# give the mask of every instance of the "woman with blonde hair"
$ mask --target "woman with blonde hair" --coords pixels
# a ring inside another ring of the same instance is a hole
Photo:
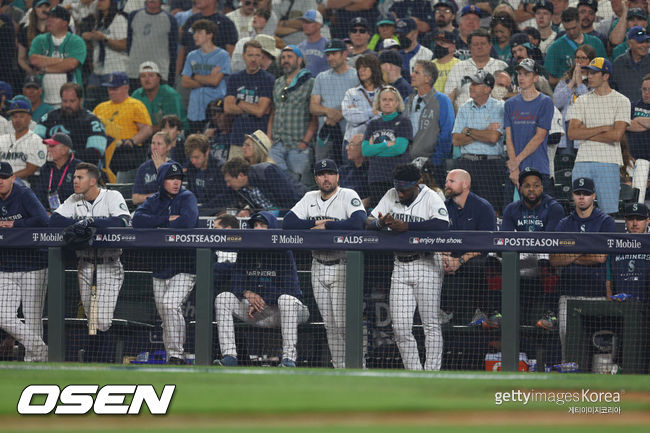
[[[378,92],[373,102],[373,109],[379,112],[379,115],[371,119],[368,123],[362,144],[362,155],[369,158],[368,180],[371,202],[371,206],[375,206],[386,192],[393,186],[392,171],[396,165],[410,162],[408,149],[413,139],[412,123],[408,117],[402,114],[405,108],[404,102],[397,89],[392,86],[383,86]]]
[[[245,139],[242,145],[242,150],[243,158],[247,160],[252,165],[266,162],[275,164],[275,162],[269,155],[269,150],[272,144],[268,136],[261,130],[257,130],[251,134],[245,134]]]

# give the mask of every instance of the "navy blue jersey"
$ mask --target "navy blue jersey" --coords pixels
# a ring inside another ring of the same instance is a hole
[[[555,230],[557,232],[606,232],[611,233],[616,232],[616,228],[614,219],[597,207],[594,207],[592,214],[586,218],[580,218],[574,211],[560,221]]]
[[[645,303],[648,302],[650,287],[650,254],[617,254],[608,256],[607,267],[607,279],[613,283],[613,294],[621,293],[630,294],[635,298]]]
[[[272,100],[272,95],[275,78],[265,70],[261,69],[254,74],[249,74],[244,70],[234,74],[228,77],[226,95],[235,97],[236,100],[240,100],[248,103],[257,104],[262,96]],[[265,131],[268,125],[269,115],[264,115],[260,117],[249,114],[241,114],[234,118],[230,135],[230,145],[241,146],[244,140],[244,134],[251,134],[259,129]]]
[[[535,208],[529,209],[522,200],[508,204],[504,210],[501,227],[501,231],[554,231],[559,222],[564,216],[564,210],[560,204],[547,194],[542,194],[541,200]]]
[[[16,228],[27,227],[47,227],[49,218],[47,212],[34,193],[28,188],[18,183],[14,183],[10,194],[4,199],[0,199],[0,221],[13,221]],[[24,272],[47,268],[47,253],[33,249],[22,248],[8,248],[4,245],[0,250],[0,272]]]
[[[132,192],[135,194],[149,194],[154,193],[160,189],[157,180],[157,171],[154,162],[150,159],[148,159],[138,167],[135,178]]]
[[[199,203],[209,207],[214,207],[219,198],[223,196],[227,191],[227,186],[221,171],[224,161],[210,155],[208,161],[206,170],[197,169],[190,161],[186,165],[187,169],[186,176],[187,174],[188,189],[194,193]]]
[[[385,116],[376,116],[369,121],[364,135],[364,141],[369,141],[371,138],[373,143],[378,143],[392,141],[401,138],[408,140],[409,146],[413,138],[413,130],[411,122],[409,118],[401,114],[389,119],[393,115]],[[368,178],[368,183],[388,182],[392,183],[392,171],[397,165],[411,162],[408,148],[402,154],[395,156],[382,156],[380,155],[369,158]]]
[[[172,166],[181,173],[182,169],[180,164],[174,161],[163,163],[159,169],[157,179],[159,187],[159,191],[146,199],[144,203],[137,208],[132,219],[133,228],[196,228],[198,224],[198,211],[197,200],[193,193],[182,187],[178,195],[170,196],[164,189],[164,182],[165,176]],[[184,249],[178,250],[164,248],[156,250],[152,263],[153,277],[167,279],[182,272],[195,274],[195,254],[193,250]],[[175,220],[169,221],[170,215],[180,215]]]
[[[104,126],[100,120],[88,110],[82,109],[74,114],[70,117],[66,116],[61,109],[56,109],[46,114],[40,119],[33,119],[39,122],[34,131],[37,134],[42,138],[48,138],[57,133],[64,133],[70,136],[73,144],[72,149],[75,155],[79,160],[97,165],[100,160],[104,155],[107,144],[106,134]]]
[[[462,209],[450,198],[445,201],[450,222],[450,230],[465,231],[497,231],[496,215],[492,205],[486,200],[470,191]],[[456,252],[451,255],[455,257],[459,257],[465,252]]]

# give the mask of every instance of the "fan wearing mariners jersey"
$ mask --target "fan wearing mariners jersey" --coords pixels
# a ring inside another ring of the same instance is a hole
[[[439,306],[444,272],[440,254],[428,252],[401,252],[396,252],[391,282],[389,306],[395,336],[405,369],[422,370],[417,344],[412,332],[414,312],[417,306],[424,329],[426,357],[423,370],[441,370],[443,339],[440,325]],[[367,228],[377,230],[386,229],[399,232],[408,231],[440,231],[449,229],[449,219],[445,204],[438,194],[426,186],[419,184],[421,177],[419,169],[413,164],[402,164],[395,167],[393,174],[394,187],[385,194],[371,214],[372,219],[368,221]]]
[[[120,227],[126,227],[130,225],[130,215],[124,199],[118,191],[99,188],[100,171],[95,165],[88,163],[80,163],[76,168],[73,179],[74,193],[52,214],[49,225],[55,227],[64,227],[74,224],[99,228]],[[124,277],[124,270],[120,261],[121,249],[107,249],[98,250],[97,268],[98,316],[97,330],[107,332],[111,326],[115,308]],[[90,292],[93,270],[93,249],[77,250],[78,264],[78,275],[81,298],[86,314],[89,310]]]
[[[282,229],[289,229],[359,230],[363,230],[367,215],[359,196],[354,190],[338,186],[339,177],[337,164],[332,159],[324,159],[315,164],[314,177],[319,190],[307,192],[299,202],[284,216]],[[311,272],[314,295],[325,324],[333,366],[339,368],[345,368],[345,330],[346,264],[344,251],[313,251],[312,272]]]
[[[47,284],[47,255],[41,251],[36,250],[7,248],[5,245],[0,251],[0,327],[25,346],[25,362],[40,362],[47,361],[48,349],[42,338],[42,316]],[[0,228],[42,227],[47,225],[48,215],[44,208],[30,189],[17,182],[11,165],[5,161],[0,161]],[[17,315],[21,303],[24,323]]]

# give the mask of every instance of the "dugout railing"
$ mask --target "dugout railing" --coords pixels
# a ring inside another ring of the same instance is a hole
[[[94,248],[122,248],[144,256],[155,250],[169,248],[194,250],[196,260],[195,321],[188,326],[193,326],[193,346],[196,364],[210,365],[214,357],[214,314],[215,286],[213,270],[216,250],[293,250],[306,256],[314,249],[345,251],[347,260],[346,299],[346,368],[361,368],[364,364],[364,339],[367,329],[363,295],[365,264],[372,255],[391,252],[478,251],[500,256],[501,309],[502,317],[499,329],[490,331],[497,336],[501,357],[501,368],[505,371],[518,371],[519,365],[520,341],[527,335],[534,339],[542,332],[531,325],[522,325],[520,306],[520,253],[650,254],[650,241],[647,235],[572,233],[441,232],[419,233],[289,231],[275,230],[216,230],[212,229],[166,230],[107,229],[97,231]],[[60,229],[0,229],[0,248],[48,249],[48,283],[46,323],[50,362],[65,361],[67,334],[74,322],[66,313],[66,284],[66,272]],[[581,352],[582,346],[589,344],[581,333],[582,327],[575,325],[588,316],[608,315],[620,318],[624,338],[622,364],[623,372],[647,372],[645,357],[644,307],[637,303],[590,302],[569,301],[567,321],[571,330],[567,337],[571,343],[566,347],[572,359],[580,360],[586,356]],[[468,325],[443,326],[444,332],[469,333],[474,331]],[[147,331],[153,326],[146,320],[121,321],[123,326],[142,327]],[[539,358],[543,358],[545,341],[538,338],[534,345]]]

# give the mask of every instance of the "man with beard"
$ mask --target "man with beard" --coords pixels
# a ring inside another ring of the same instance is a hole
[[[486,283],[485,270],[488,255],[478,252],[457,252],[453,253],[443,253],[443,268],[446,276],[442,302],[442,309],[454,312],[454,319],[459,323],[467,323],[488,328],[498,328],[501,315],[495,311],[488,319],[484,311],[492,311],[499,308],[498,300],[491,297]],[[450,230],[471,231],[497,231],[496,217],[493,207],[488,201],[470,191],[472,179],[468,171],[456,169],[449,172],[445,185],[446,206],[449,213]],[[473,318],[471,311],[476,308]]]
[[[282,229],[347,230],[363,230],[366,219],[366,214],[359,196],[354,190],[338,186],[339,179],[338,168],[335,162],[329,158],[315,163],[314,177],[319,190],[307,192],[283,219]],[[324,321],[334,368],[345,368],[345,338],[346,258],[345,251],[331,251],[312,251],[313,258],[311,271],[312,285],[315,298]]]
[[[405,368],[411,370],[440,370],[441,366],[443,343],[439,310],[443,276],[443,265],[440,254],[434,252],[416,251],[396,251],[390,289],[390,313],[397,345]],[[374,218],[367,223],[368,229],[380,230],[385,229],[398,232],[411,231],[446,231],[449,227],[449,217],[444,203],[438,194],[425,185],[420,185],[421,175],[420,170],[413,164],[402,164],[395,167],[393,174],[394,188],[388,190],[370,215]],[[417,344],[412,332],[414,313],[417,305],[425,337],[426,359],[423,367],[418,353]]]
[[[501,227],[501,231],[524,231],[528,232],[545,231],[555,231],[556,226],[564,216],[564,211],[561,205],[550,196],[543,192],[542,174],[534,168],[527,167],[519,173],[519,191],[521,199],[509,204],[504,210]],[[522,318],[527,319],[533,312],[528,310],[532,305],[540,301],[544,311],[554,310],[557,300],[555,290],[555,274],[549,269],[548,254],[520,253],[521,295]],[[553,329],[553,313],[548,313],[537,322],[538,326]],[[542,326],[549,323],[551,326]]]
[[[275,81],[273,89],[273,108],[269,121],[269,131],[267,135],[272,138],[273,144],[269,153],[280,169],[295,176],[297,179],[306,178],[310,163],[309,149],[315,134],[317,126],[317,118],[311,115],[309,108],[311,95],[314,84],[314,79],[309,71],[303,67],[303,56],[301,51],[296,45],[287,45],[281,52],[281,66],[284,75],[280,77]]]
[[[457,33],[457,31],[453,24],[455,19],[457,10],[458,8],[456,4],[453,0],[440,0],[433,6],[434,12],[434,18],[438,32],[450,32]]]
[[[580,26],[583,33],[594,36],[600,39],[604,46],[607,47],[608,40],[607,36],[597,32],[594,28],[594,22],[596,18],[596,13],[598,10],[598,0],[579,0],[577,8],[579,16]]]
[[[41,118],[34,132],[44,139],[53,137],[57,133],[65,133],[71,138],[73,151],[76,159],[96,165],[103,158],[107,143],[105,129],[102,123],[94,114],[82,108],[83,102],[83,89],[78,83],[66,83],[60,88],[61,108],[48,113]]]

